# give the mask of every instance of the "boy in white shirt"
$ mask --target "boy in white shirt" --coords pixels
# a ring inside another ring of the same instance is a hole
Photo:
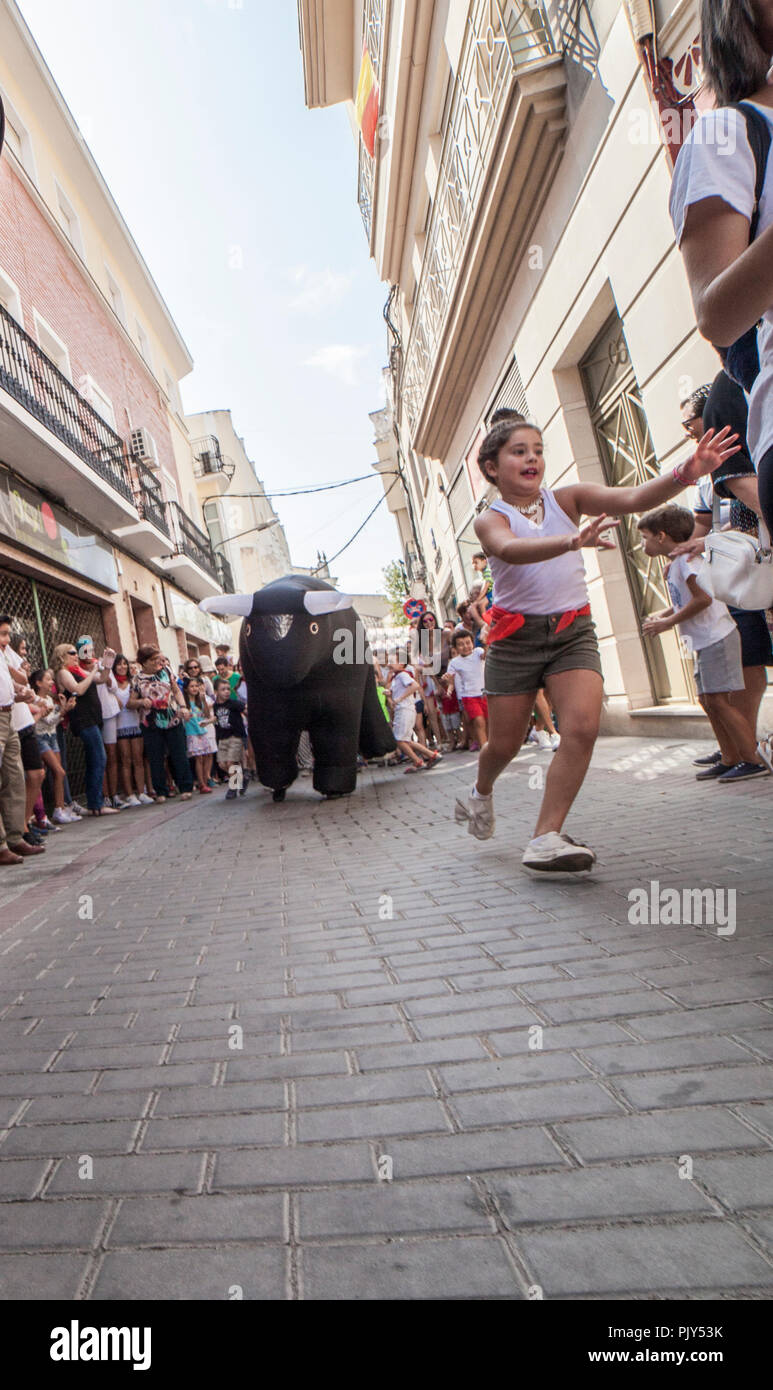
[[[648,617],[641,628],[645,636],[655,636],[677,625],[685,644],[694,654],[696,683],[700,700],[719,743],[722,760],[698,773],[697,780],[716,780],[727,783],[768,775],[768,768],[760,761],[756,748],[756,734],[739,708],[731,703],[730,695],[744,690],[740,634],[725,604],[711,597],[699,584],[696,576],[701,570],[702,562],[682,554],[670,562],[667,583],[673,602],[671,607]],[[638,525],[646,555],[669,557],[676,547],[689,539],[694,528],[693,512],[670,502],[641,516]]]
[[[467,717],[472,748],[477,746],[482,748],[487,741],[488,704],[483,690],[485,651],[483,647],[475,647],[473,638],[469,633],[457,630],[452,640],[452,644],[455,654],[449,663],[443,679],[447,689],[454,689]]]

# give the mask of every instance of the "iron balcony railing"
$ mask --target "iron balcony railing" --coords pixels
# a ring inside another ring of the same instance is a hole
[[[232,569],[228,560],[217,551],[214,552],[217,575],[220,585],[224,592],[229,593],[234,593],[234,581]]]
[[[235,471],[235,465],[234,461],[222,453],[219,439],[213,435],[208,435],[193,441],[192,448],[194,459],[194,474],[198,477],[221,473],[230,479]]]
[[[171,539],[169,525],[164,510],[164,502],[159,481],[151,470],[139,460],[134,460],[133,465],[136,481],[134,497],[136,506],[141,518],[150,523],[165,535]]]
[[[363,0],[363,36],[374,70],[377,81],[381,84],[381,79],[384,21],[384,9],[383,0]],[[376,159],[369,154],[360,135],[358,155],[358,202],[369,243],[371,238],[373,194],[374,190]]]
[[[0,304],[0,386],[80,458],[105,482],[130,503],[134,501],[130,474],[122,440],[47,356],[4,307]]]
[[[175,547],[176,553],[185,555],[214,579],[218,579],[216,561],[208,538],[191,520],[177,501],[167,501],[165,505],[167,518],[169,523],[168,530]]]
[[[520,68],[536,59],[551,56],[557,52],[543,0],[506,0],[471,0],[460,58],[453,85],[441,149],[439,169],[420,276],[416,291],[402,379],[403,401],[411,431],[415,429],[452,300],[471,226],[479,204],[500,121]]]

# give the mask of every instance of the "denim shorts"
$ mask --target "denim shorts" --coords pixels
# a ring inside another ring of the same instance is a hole
[[[487,696],[523,694],[538,691],[551,675],[574,669],[592,670],[601,675],[602,670],[594,622],[590,616],[579,616],[562,631],[556,632],[561,613],[547,615],[526,615],[524,625],[509,636],[489,645],[486,656],[484,690]]]
[[[37,734],[38,744],[41,755],[47,750],[59,755],[60,751],[56,732],[51,732],[46,734]]]

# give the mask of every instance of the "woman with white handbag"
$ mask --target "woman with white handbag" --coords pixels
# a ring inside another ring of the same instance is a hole
[[[712,531],[723,530],[722,545],[734,544],[727,535],[728,529],[757,539],[760,509],[755,470],[744,441],[748,411],[744,391],[721,370],[714,383],[699,388],[682,403],[682,424],[687,434],[696,441],[721,415],[739,436],[740,450],[716,471],[716,475],[706,476],[699,481],[695,509],[695,529],[689,541],[675,548],[673,555],[704,556],[706,538]],[[727,598],[729,611],[738,629],[741,641],[744,690],[732,694],[731,701],[743,714],[756,734],[761,703],[768,683],[766,667],[773,665],[773,647],[764,609],[748,609],[736,606]],[[695,760],[697,766],[716,766],[722,761],[719,751]],[[705,567],[704,584],[711,580],[711,565]],[[724,591],[718,597],[725,599]]]

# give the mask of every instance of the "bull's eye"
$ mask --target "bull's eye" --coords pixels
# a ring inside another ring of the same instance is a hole
[[[310,625],[310,632],[314,635],[318,634],[319,630],[319,624],[313,621]]]
[[[264,614],[260,616],[260,621],[265,630],[267,636],[276,641],[283,639],[288,633],[293,622],[293,614]]]

